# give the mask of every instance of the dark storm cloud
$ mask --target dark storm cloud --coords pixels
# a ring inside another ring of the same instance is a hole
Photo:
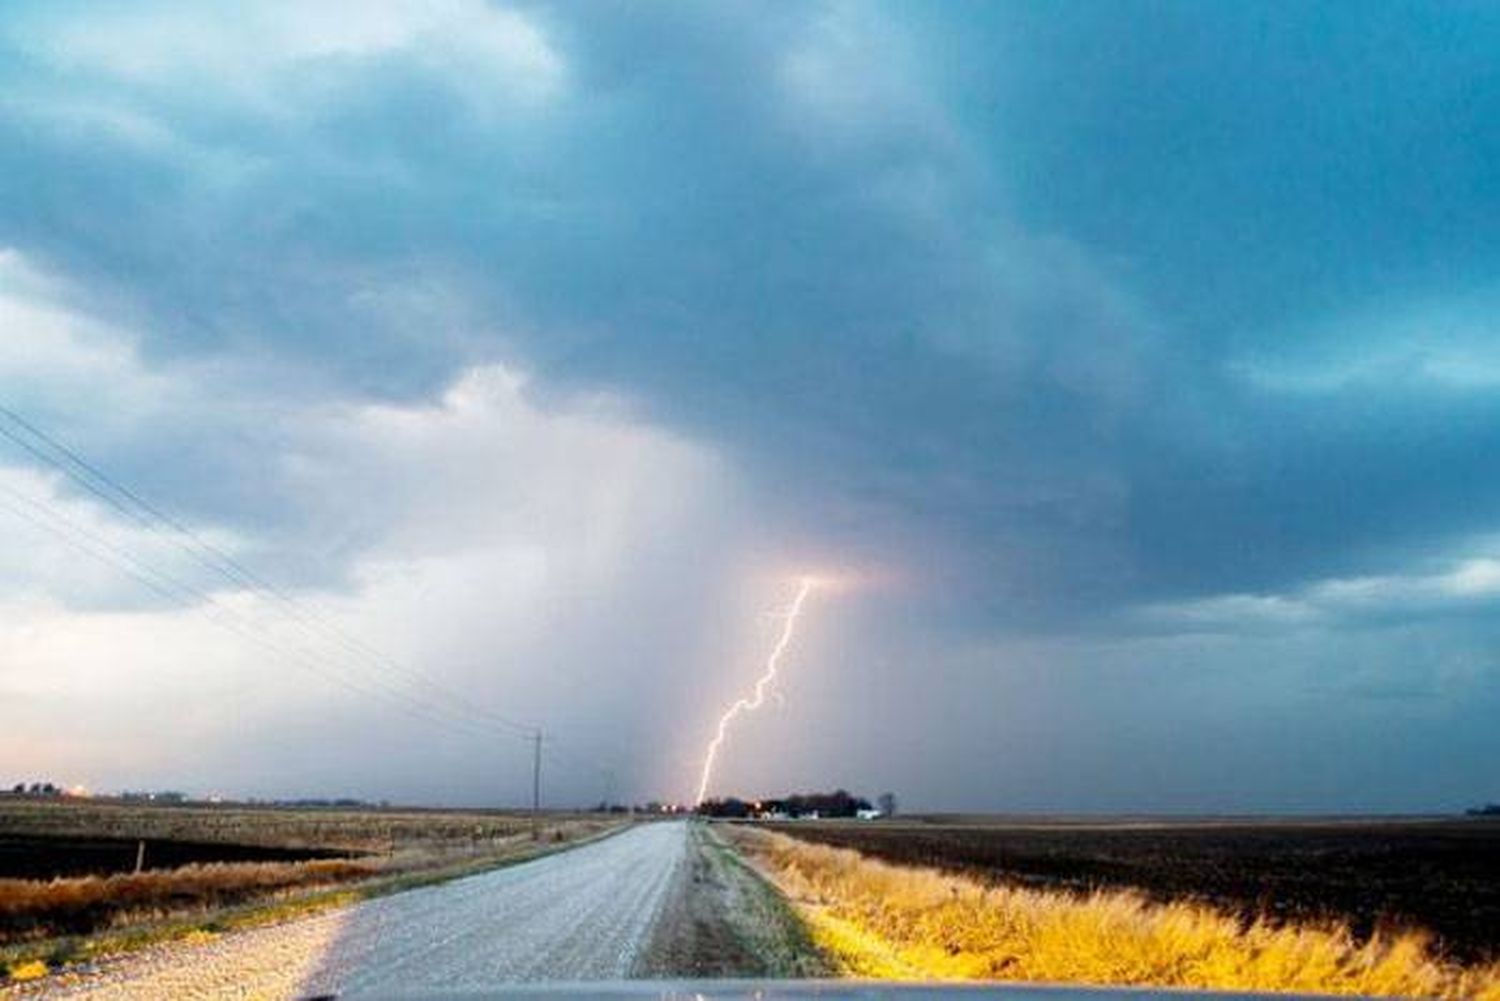
[[[555,391],[599,385],[628,391],[646,413],[737,449],[747,461],[837,507],[840,494],[894,510],[971,561],[969,575],[1027,602],[1086,606],[1126,595],[1280,586],[1391,537],[1392,521],[1407,513],[1426,537],[1480,527],[1452,510],[1494,498],[1490,403],[1406,398],[1397,414],[1370,400],[1302,403],[1247,391],[1224,370],[1244,350],[1275,352],[1309,312],[1334,318],[1396,288],[1472,284],[1493,262],[1494,182],[1486,171],[1495,91],[1484,87],[1495,18],[1461,10],[1434,24],[1417,9],[1331,9],[1299,17],[1165,5],[1143,19],[1120,9],[1073,15],[1025,5],[999,12],[929,10],[923,24],[863,9],[632,8],[573,18],[567,8],[529,8],[568,68],[559,93],[538,104],[509,100],[510,77],[461,81],[402,51],[272,65],[263,100],[180,77],[129,80],[46,51],[46,10],[15,19],[4,222],[7,238],[140,309],[149,352],[165,356],[226,351],[298,359],[343,394],[428,395],[477,357],[515,357]],[[89,99],[157,123],[171,141],[54,120],[59,98]],[[1433,466],[1456,467],[1459,496],[1433,496]],[[1025,596],[1007,568],[1026,561]]]
[[[1017,211],[1025,224],[1063,232],[1130,273],[1131,287],[1161,315],[1169,353],[1184,366],[1155,388],[1186,401],[1171,432],[1148,439],[1131,453],[1129,536],[1146,586],[1178,591],[1276,588],[1310,576],[1348,572],[1450,543],[1455,536],[1482,530],[1497,490],[1494,394],[1451,392],[1410,378],[1410,363],[1367,383],[1322,394],[1281,393],[1243,384],[1234,368],[1244,357],[1304,359],[1319,343],[1352,357],[1389,350],[1390,322],[1414,301],[1451,300],[1460,314],[1472,289],[1492,290],[1500,263],[1500,183],[1491,169],[1500,139],[1490,126],[1500,109],[1489,53],[1500,35],[1500,18],[1484,6],[1464,5],[1435,18],[1422,4],[1334,5],[1294,13],[1264,5],[1095,6],[1062,16],[1037,3],[971,10],[986,26],[967,35],[965,120],[975,129],[1021,138],[1007,152]],[[1417,363],[1423,343],[1440,343],[1453,319],[1441,305],[1396,334]],[[1005,52],[1005,59],[981,59],[984,50]]]
[[[451,18],[330,45],[324,24],[267,29],[284,12],[225,25],[178,6],[143,19],[122,8],[21,7],[7,15],[0,86],[0,241],[68,278],[86,306],[136,330],[149,365],[218,365],[273,416],[277,400],[430,401],[472,365],[500,360],[532,373],[531,401],[558,410],[595,389],[621,395],[636,416],[730,455],[782,545],[935,583],[949,636],[1141,629],[1137,610],[1225,599],[1214,614],[1303,600],[1332,580],[1442,574],[1449,563],[1486,555],[1500,488],[1500,351],[1490,310],[1500,258],[1499,97],[1493,65],[1500,15],[1483,5],[1332,5],[1302,11],[1268,5],[682,5],[473,7],[455,3]],[[296,429],[205,413],[109,443],[118,461],[205,515],[296,535],[307,512],[269,478],[245,474]],[[1311,660],[1376,641],[1330,630],[1296,654]],[[1469,617],[1452,618],[1439,646],[1482,646]],[[1201,652],[1207,663],[1250,664],[1249,649]],[[354,536],[327,560],[350,559],[363,545]],[[1323,607],[1319,628],[1341,621],[1337,603]]]
[[[137,143],[45,129],[23,113],[9,127],[29,132],[24,169],[11,174],[15,192],[7,225],[17,243],[136,300],[149,353],[169,356],[226,350],[299,357],[351,393],[424,394],[478,355],[516,356],[557,391],[601,385],[628,391],[648,414],[733,446],[778,479],[868,499],[950,528],[960,547],[983,535],[999,545],[1062,527],[1087,532],[1117,504],[1115,445],[1147,400],[1149,321],[1131,297],[1066,238],[1033,236],[1013,228],[987,189],[992,173],[983,144],[956,134],[895,28],[852,11],[807,9],[790,15],[660,9],[622,21],[563,23],[553,34],[569,63],[568,91],[553,108],[476,111],[445,82],[397,59],[284,71],[274,96],[291,104],[292,122],[262,120],[234,100],[126,84],[126,109],[161,121],[179,142]],[[80,85],[114,89],[109,77]]]

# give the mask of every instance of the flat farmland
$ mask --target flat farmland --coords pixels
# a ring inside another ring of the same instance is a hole
[[[157,805],[106,800],[34,800],[0,797],[0,835],[11,838],[114,839],[227,844],[283,849],[311,849],[342,852],[385,853],[407,849],[462,849],[530,832],[530,816],[519,812],[367,808],[283,807],[248,805]],[[552,814],[545,820],[550,829],[593,817]]]
[[[142,871],[180,868],[185,865],[239,862],[299,862],[317,859],[357,857],[357,853],[329,850],[173,840],[150,840],[148,852],[143,839],[0,834],[0,879],[49,880],[59,878],[108,875],[134,871],[138,861]]]
[[[546,814],[535,840],[529,815],[489,811],[149,805],[102,800],[36,800],[0,799],[0,974],[50,967],[160,939],[315,910],[506,865],[601,833],[621,822],[597,815]]]
[[[1434,935],[1439,952],[1464,963],[1500,957],[1500,821],[1475,819],[1394,819],[1131,821],[1054,821],[936,817],[886,822],[802,822],[774,825],[777,830],[807,840],[851,849],[891,862],[962,872],[995,883],[1085,892],[1098,888],[1133,889],[1157,901],[1192,899],[1247,918],[1264,917],[1280,922],[1339,922],[1361,939],[1382,928],[1424,930]]]

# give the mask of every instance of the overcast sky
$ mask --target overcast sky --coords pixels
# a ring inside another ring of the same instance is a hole
[[[1249,811],[1446,810],[1500,797],[1500,137],[1500,8],[1488,3],[513,3],[46,3],[0,11],[0,402],[278,589],[274,595],[215,574],[174,531],[110,506],[6,438],[0,447],[0,778],[260,795],[351,795],[420,802],[517,803],[529,796],[529,749],[498,717],[547,729],[547,801],[690,797],[718,712],[753,683],[802,573],[819,575],[772,701],[732,729],[711,791],[755,794],[840,785],[928,809]]]

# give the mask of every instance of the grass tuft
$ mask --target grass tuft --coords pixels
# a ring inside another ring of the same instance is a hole
[[[39,979],[46,976],[50,972],[49,967],[45,962],[38,960],[29,960],[9,967],[7,971],[8,980],[16,982],[22,982]]]

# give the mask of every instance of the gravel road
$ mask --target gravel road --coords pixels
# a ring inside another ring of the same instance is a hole
[[[231,998],[290,999],[339,990],[471,989],[509,981],[620,979],[635,972],[678,871],[686,863],[687,823],[646,823],[592,844],[492,872],[374,900],[328,914],[229,935],[207,943],[170,945],[109,963],[95,971],[26,991],[24,997],[128,1001]]]

